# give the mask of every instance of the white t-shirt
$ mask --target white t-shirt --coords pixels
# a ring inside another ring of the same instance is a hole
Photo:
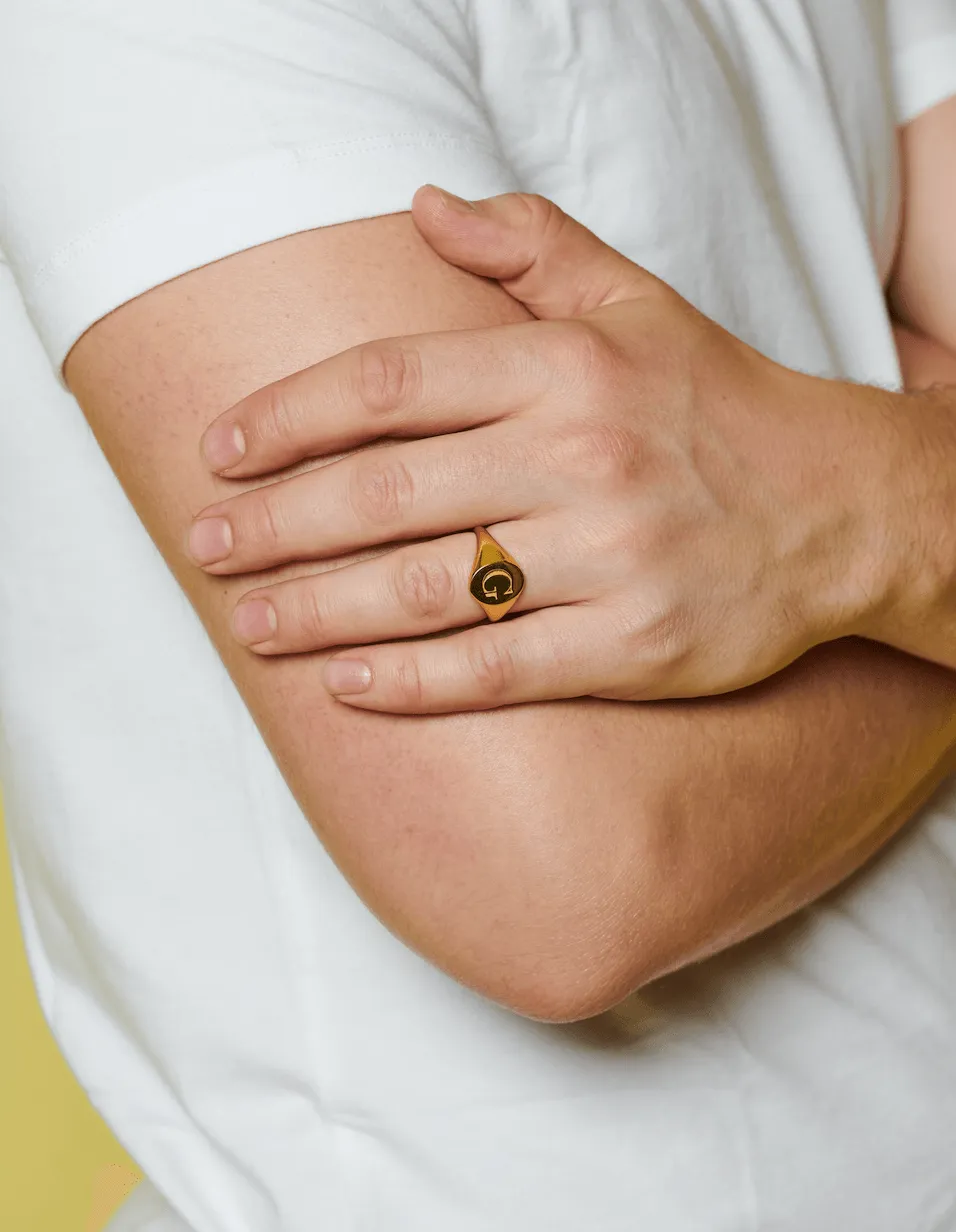
[[[751,344],[798,369],[894,385],[900,376],[882,293],[900,223],[895,125],[956,92],[956,0],[49,0],[7,0],[0,12],[0,482],[0,766],[22,923],[43,1009],[66,1057],[98,1108],[151,1179],[113,1224],[121,1232],[947,1232],[956,1228],[956,792],[951,781],[893,846],[843,889],[763,937],[656,985],[589,1023],[556,1026],[526,1021],[460,986],[393,938],[353,892],[312,833],[199,621],[123,494],[58,372],[71,343],[103,313],[181,272],[297,230],[406,209],[416,186],[430,180],[470,197],[518,188],[544,193]]]

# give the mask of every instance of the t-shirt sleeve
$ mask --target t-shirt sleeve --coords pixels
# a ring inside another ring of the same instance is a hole
[[[468,19],[456,0],[6,0],[0,13],[0,243],[57,376],[72,344],[98,318],[154,286],[237,251],[302,230],[409,209],[414,189],[430,180],[468,197],[486,196],[516,188],[483,109]]]
[[[888,18],[898,122],[903,125],[920,113],[956,94],[956,0],[888,0]]]

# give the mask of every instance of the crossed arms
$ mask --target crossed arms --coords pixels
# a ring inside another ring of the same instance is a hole
[[[186,527],[200,509],[242,488],[208,472],[197,448],[209,420],[250,391],[367,338],[521,320],[526,313],[497,286],[445,265],[420,239],[406,214],[298,234],[227,258],[151,290],[97,322],[70,352],[65,375],[132,503],[198,613],[311,825],[364,901],[401,938],[451,975],[521,1014],[564,1022],[599,1013],[648,981],[751,935],[804,906],[859,868],[912,815],[949,769],[956,732],[956,675],[878,644],[851,639],[818,648],[768,682],[718,699],[624,704],[588,698],[464,714],[409,717],[358,711],[334,703],[318,680],[327,652],[262,659],[236,644],[227,625],[234,601],[251,585],[324,570],[356,558],[288,565],[255,578],[202,574],[182,553]],[[954,186],[939,179],[956,114],[948,103],[909,127],[911,215],[895,284],[898,312],[914,335],[904,343],[924,384],[945,373],[956,345],[956,279],[914,297],[956,251],[932,220],[956,200]]]

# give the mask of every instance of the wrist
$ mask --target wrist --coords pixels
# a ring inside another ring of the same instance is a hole
[[[868,596],[860,610],[857,633],[916,655],[947,663],[953,659],[952,617],[956,607],[956,389],[938,388],[907,394],[868,389],[872,418],[866,430],[867,447],[862,454],[871,467],[866,530],[861,538],[856,570],[857,586]]]
[[[775,403],[787,428],[774,440],[776,470],[785,490],[778,489],[778,507],[785,518],[777,552],[785,567],[788,605],[798,614],[808,646],[848,636],[872,636],[867,631],[898,606],[898,595],[908,590],[904,573],[909,566],[901,541],[899,520],[894,514],[892,489],[897,456],[900,452],[893,392],[782,370],[785,384],[777,386]]]

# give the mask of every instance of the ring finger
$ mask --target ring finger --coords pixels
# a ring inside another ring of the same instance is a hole
[[[284,654],[412,637],[469,626],[487,619],[469,589],[477,539],[471,531],[401,548],[374,558],[246,592],[233,613],[232,631],[239,641],[261,654]],[[526,583],[511,611],[515,613],[589,599],[596,592],[601,577],[593,554],[582,552],[579,558],[562,540],[552,519],[528,519],[487,527],[491,535],[519,562]]]

